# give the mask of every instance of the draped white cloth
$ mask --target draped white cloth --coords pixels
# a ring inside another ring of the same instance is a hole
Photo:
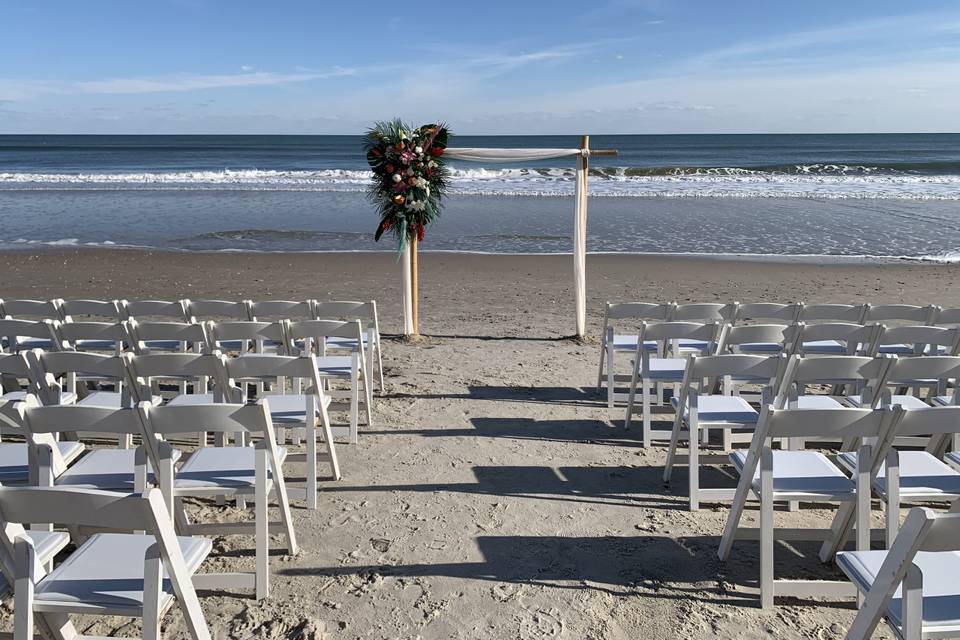
[[[559,148],[537,149],[478,148],[447,148],[444,154],[446,158],[473,161],[482,161],[503,163],[528,161],[577,156],[582,155],[582,149],[563,149]]]
[[[558,148],[529,149],[491,148],[447,148],[444,154],[446,158],[470,161],[499,163],[522,162],[559,158],[576,157],[575,208],[573,239],[575,317],[577,336],[585,336],[586,312],[586,249],[587,207],[589,150],[577,148],[570,149]]]

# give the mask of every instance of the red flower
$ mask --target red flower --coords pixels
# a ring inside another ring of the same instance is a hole
[[[436,157],[442,156],[444,152],[444,147],[434,146],[429,151],[431,156]]]
[[[425,233],[425,229],[424,225],[420,224],[418,224],[417,226],[416,224],[416,229],[417,237],[418,241],[423,241]]]

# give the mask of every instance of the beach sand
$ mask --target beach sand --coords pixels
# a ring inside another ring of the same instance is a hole
[[[272,560],[272,596],[260,605],[248,598],[200,594],[214,637],[449,638],[841,638],[854,614],[854,602],[781,600],[770,614],[757,609],[758,548],[755,542],[738,542],[728,563],[717,560],[716,549],[728,509],[711,505],[696,513],[686,512],[684,469],[667,488],[660,480],[665,448],[641,449],[636,430],[625,432],[619,414],[613,424],[594,389],[598,350],[596,340],[604,300],[910,302],[960,306],[956,267],[907,263],[826,265],[669,257],[588,256],[590,338],[585,345],[562,338],[572,333],[571,257],[428,254],[421,255],[421,328],[426,338],[416,346],[391,338],[384,343],[387,393],[376,404],[375,425],[361,428],[360,444],[339,446],[344,480],[324,482],[317,512],[294,503],[294,519],[302,551],[292,559],[277,551]],[[385,334],[400,328],[398,264],[390,254],[212,254],[73,249],[0,254],[3,297],[377,299]],[[816,544],[777,547],[778,576],[841,578],[839,572],[815,559]],[[252,540],[229,538],[218,542],[210,571],[253,566]],[[826,526],[829,511],[807,508],[777,516],[789,526]],[[138,626],[97,624],[87,633],[135,633]],[[705,485],[734,486],[731,476],[707,472]],[[302,485],[303,465],[292,464],[286,469],[291,485]],[[170,637],[184,632],[176,611],[167,617]],[[233,517],[234,508],[203,506],[220,518]],[[748,510],[746,524],[756,524],[756,510]]]

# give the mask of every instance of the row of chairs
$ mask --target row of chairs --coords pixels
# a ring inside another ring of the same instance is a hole
[[[24,320],[0,319],[0,335],[5,339],[10,355],[24,352],[33,341],[44,339],[54,349],[48,353],[130,353],[141,355],[169,352],[188,353],[234,352],[244,357],[259,353],[295,355],[315,352],[321,376],[331,395],[349,400],[349,424],[346,433],[351,442],[357,442],[360,404],[364,406],[367,426],[371,424],[373,395],[368,344],[374,344],[369,333],[366,339],[360,321],[314,320],[262,322],[254,321],[159,322],[130,320],[115,322]],[[92,369],[62,368],[48,372],[66,379],[66,392],[77,396],[76,377],[87,383],[103,380],[116,383],[116,376],[95,375]],[[22,362],[10,357],[8,365],[0,364],[0,374],[6,376],[2,390],[19,394]],[[179,381],[180,393],[186,393],[188,383],[193,382],[194,393],[206,394],[205,380],[184,378]],[[337,381],[348,383],[350,388],[342,392],[328,384]],[[15,389],[6,389],[12,378]],[[348,341],[339,343],[331,344],[335,339]],[[0,355],[0,363],[8,359]],[[64,363],[75,362],[65,358]]]
[[[176,406],[141,402],[129,409],[73,405],[43,406],[33,394],[22,400],[0,402],[0,420],[24,439],[29,459],[30,487],[13,487],[6,480],[0,490],[0,549],[0,568],[15,597],[15,638],[32,638],[36,626],[49,638],[75,637],[69,614],[143,617],[145,638],[159,638],[160,618],[175,601],[179,603],[193,638],[210,637],[194,589],[253,590],[257,599],[268,597],[271,533],[282,534],[286,553],[299,552],[282,467],[287,452],[276,444],[269,397],[252,404],[228,403]],[[255,568],[251,573],[198,572],[213,547],[207,535],[252,535],[255,542]],[[60,457],[55,436],[65,435],[67,428],[140,437],[141,445],[134,451],[97,447],[71,465]],[[253,500],[253,519],[236,522],[190,521],[182,500],[188,497],[205,498],[231,496],[243,507]],[[203,446],[187,456],[171,446],[169,439],[201,429],[241,437],[252,446]],[[108,474],[90,473],[91,461],[98,458],[108,461]],[[55,567],[55,558],[73,542],[77,549]],[[270,498],[280,514],[276,521],[269,521]],[[0,449],[16,445],[3,442]]]
[[[617,354],[634,353],[641,342],[635,327],[642,322],[689,322],[730,324],[734,326],[769,323],[782,325],[831,323],[854,324],[916,325],[953,327],[960,325],[960,309],[944,309],[934,305],[925,306],[901,304],[875,305],[868,304],[748,303],[653,303],[641,302],[611,303],[605,304],[597,381],[598,391],[606,384],[609,405],[611,410],[615,401],[625,400],[625,396],[617,391],[617,385],[629,381],[629,376],[616,372],[614,359]],[[832,353],[841,353],[842,346],[831,340],[811,341],[810,346]],[[644,348],[655,350],[656,344],[649,341]],[[895,346],[883,352],[897,352]],[[680,340],[679,347],[686,346]]]
[[[727,353],[801,355],[805,356],[842,355],[898,355],[902,356],[957,355],[960,351],[960,327],[916,326],[897,326],[889,328],[882,324],[861,325],[850,323],[733,325],[729,324],[666,321],[651,323],[641,322],[633,359],[628,391],[618,395],[612,365],[607,370],[608,386],[607,390],[608,408],[612,410],[619,395],[627,400],[625,421],[628,427],[636,410],[636,397],[639,392],[643,418],[644,446],[650,446],[653,440],[668,438],[669,432],[651,429],[651,405],[660,405],[667,385],[682,383],[689,355],[715,355]],[[612,364],[612,349],[607,364]],[[913,386],[923,386],[923,382],[916,382]]]
[[[0,299],[0,318],[47,320],[69,323],[76,321],[122,322],[134,319],[143,320],[162,320],[186,323],[195,323],[208,320],[265,321],[287,319],[293,320],[322,319],[360,322],[363,329],[362,343],[369,355],[369,371],[376,371],[380,390],[383,386],[381,342],[376,301],[320,301],[313,299],[298,301],[283,300],[243,301],[209,300],[96,300],[74,299],[33,300],[25,299]],[[356,349],[356,339],[347,337],[331,337],[328,346],[337,349]],[[25,341],[24,348],[50,348],[44,336]]]

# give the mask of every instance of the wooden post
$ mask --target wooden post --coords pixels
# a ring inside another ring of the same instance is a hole
[[[412,335],[419,336],[418,307],[418,241],[415,235],[410,241],[410,260],[411,282],[411,300],[412,306],[411,310],[412,326]]]
[[[414,331],[413,316],[411,263],[412,263],[410,243],[405,246],[400,262],[401,262],[403,297],[403,335],[408,336],[413,335]]]
[[[574,292],[576,331],[576,336],[582,339],[585,335],[586,311],[586,268],[585,257],[586,253],[587,215],[587,199],[589,164],[589,153],[583,153],[577,160],[577,172],[573,251],[574,257]],[[581,152],[589,152],[589,136],[583,135],[581,141]]]

